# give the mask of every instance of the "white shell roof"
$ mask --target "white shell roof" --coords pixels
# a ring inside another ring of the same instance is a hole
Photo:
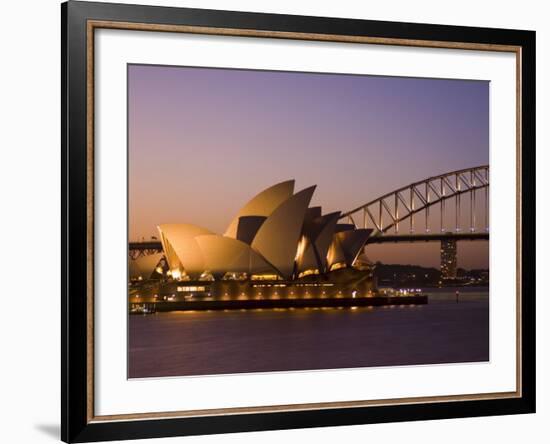
[[[284,181],[268,188],[258,194],[249,201],[246,205],[241,208],[228,227],[224,235],[235,239],[237,236],[237,231],[239,218],[243,216],[268,216],[285,201],[293,195],[294,189],[294,180]]]

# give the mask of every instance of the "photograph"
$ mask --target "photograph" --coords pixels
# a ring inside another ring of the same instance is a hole
[[[128,329],[127,374],[128,379],[196,376],[489,362],[490,276],[489,260],[490,166],[490,81],[478,80],[364,75],[333,72],[307,72],[127,63],[128,254]]]

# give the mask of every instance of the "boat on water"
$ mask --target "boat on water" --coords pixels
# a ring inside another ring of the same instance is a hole
[[[155,304],[149,304],[143,303],[145,304],[131,304],[130,310],[130,314],[143,314],[143,315],[156,313],[156,308]]]

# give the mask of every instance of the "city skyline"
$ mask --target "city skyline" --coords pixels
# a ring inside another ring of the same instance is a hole
[[[403,78],[370,76],[135,65],[128,66],[129,203],[129,239],[134,240],[157,236],[156,226],[165,223],[190,222],[222,234],[240,206],[254,191],[273,183],[295,178],[298,191],[316,182],[318,186],[312,205],[322,205],[324,213],[352,209],[394,189],[423,178],[454,170],[489,163],[489,84],[482,81]],[[439,243],[369,247],[367,253],[371,259],[383,262],[439,266]],[[488,242],[460,242],[458,266],[469,268],[488,268]]]

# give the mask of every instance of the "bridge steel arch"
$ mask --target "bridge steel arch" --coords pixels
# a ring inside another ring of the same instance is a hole
[[[489,165],[481,165],[476,167],[453,171],[416,182],[395,190],[352,210],[342,214],[341,219],[346,219],[357,227],[376,229],[372,236],[382,236],[393,229],[395,233],[399,233],[399,225],[409,219],[409,233],[414,234],[415,215],[424,211],[424,232],[429,232],[430,209],[436,205],[440,205],[440,226],[441,232],[452,231],[445,229],[446,204],[450,200],[454,200],[455,212],[455,223],[454,232],[458,233],[460,229],[461,201],[464,195],[469,196],[470,213],[470,232],[476,232],[476,192],[484,189],[484,224],[483,231],[488,234],[489,226]],[[362,216],[361,225],[356,222]]]

